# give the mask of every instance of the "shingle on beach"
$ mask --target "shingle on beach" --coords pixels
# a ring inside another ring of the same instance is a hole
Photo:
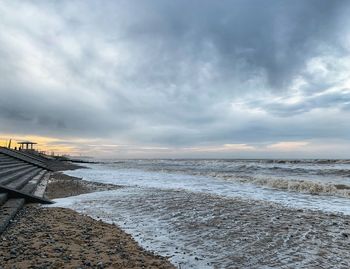
[[[105,223],[77,213],[70,209],[56,208],[46,208],[35,205],[28,205],[21,211],[1,237],[0,244],[1,253],[0,258],[0,265],[4,268],[174,268],[166,258],[158,256],[141,248],[131,237],[115,225]],[[103,184],[94,184],[60,174],[57,174],[51,181],[52,187],[48,187],[52,196],[66,196],[56,187],[62,185],[62,180],[67,180],[66,188],[75,193],[90,192],[94,189],[103,189]],[[106,185],[105,190],[112,187]]]

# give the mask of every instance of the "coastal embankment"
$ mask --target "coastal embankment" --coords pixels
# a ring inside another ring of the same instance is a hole
[[[68,209],[52,207],[49,208],[30,204],[24,207],[1,236],[0,245],[1,252],[0,259],[0,268],[122,268],[175,268],[166,258],[158,256],[141,248],[131,237],[115,225],[102,222]],[[57,172],[52,175],[46,190],[46,197],[51,199],[105,190],[119,189],[119,186],[89,182]]]

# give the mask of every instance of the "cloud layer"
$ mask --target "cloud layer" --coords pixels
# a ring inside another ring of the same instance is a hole
[[[75,139],[79,138],[108,140],[120,144],[179,148],[212,147],[234,144],[258,147],[264,145],[283,143],[283,141],[313,141],[341,144],[349,148],[350,128],[348,121],[350,114],[350,20],[347,15],[350,11],[350,3],[346,1],[302,1],[254,1],[250,0],[222,1],[199,0],[189,1],[170,1],[156,0],[134,1],[109,1],[9,1],[0,3],[0,124],[4,133],[29,134]]]

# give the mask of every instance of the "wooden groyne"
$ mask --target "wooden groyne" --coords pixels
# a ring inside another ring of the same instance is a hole
[[[38,154],[37,152],[10,150],[12,149],[0,147],[0,235],[4,230],[16,214],[22,207],[26,203],[42,203],[46,204],[52,202],[42,197],[43,193],[42,191],[40,196],[34,194],[38,186],[42,181],[47,181],[53,171],[70,169],[70,165],[46,156]]]

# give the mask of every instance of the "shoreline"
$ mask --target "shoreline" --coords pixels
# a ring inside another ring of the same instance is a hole
[[[175,268],[166,257],[162,257],[144,249],[128,234],[115,225],[106,223],[78,213],[70,209],[55,207],[45,207],[29,204],[23,208],[1,236],[0,247],[3,253],[0,257],[0,268],[109,268]],[[60,172],[55,172],[50,179],[45,194],[48,199],[62,198],[81,194],[122,188],[115,185],[91,182],[66,175]]]
[[[9,232],[1,237],[0,249],[7,253],[0,255],[0,269],[11,268],[177,268],[258,268],[262,266],[282,267],[311,268],[320,266],[326,268],[348,268],[350,263],[347,253],[350,234],[350,215],[300,208],[295,208],[268,201],[244,199],[237,197],[228,197],[206,193],[171,189],[143,188],[100,183],[82,180],[85,169],[80,173],[75,173],[76,177],[58,173],[53,173],[45,192],[46,197],[51,199],[74,196],[60,203],[58,199],[55,207],[26,206],[8,228]],[[339,266],[334,266],[334,260],[339,261]]]
[[[52,174],[45,192],[45,196],[49,199],[53,199],[62,198],[83,194],[95,192],[113,190],[118,189],[123,187],[117,185],[109,184],[87,181],[77,177],[70,176],[60,172],[59,173],[55,172],[57,173]]]
[[[130,234],[146,249],[156,250],[158,254],[168,257],[174,265],[183,268],[241,268],[280,267],[297,268],[349,268],[350,262],[348,254],[348,247],[350,235],[350,215],[331,210],[321,210],[314,208],[302,206],[293,206],[293,194],[285,192],[285,198],[290,199],[290,205],[280,203],[269,200],[255,199],[250,199],[245,196],[227,196],[212,192],[200,191],[193,191],[189,188],[183,188],[155,187],[151,177],[148,184],[139,185],[135,179],[134,184],[128,184],[128,178],[134,179],[139,174],[132,174],[128,176],[119,177],[111,172],[96,170],[97,171],[82,170],[70,174],[80,177],[89,177],[108,182],[119,182],[127,187],[111,192],[90,194],[63,200],[62,207],[70,208],[98,219],[102,219],[115,223]],[[319,201],[317,196],[308,196],[313,201]],[[202,186],[207,182],[201,179]],[[166,180],[158,182],[165,184]]]

